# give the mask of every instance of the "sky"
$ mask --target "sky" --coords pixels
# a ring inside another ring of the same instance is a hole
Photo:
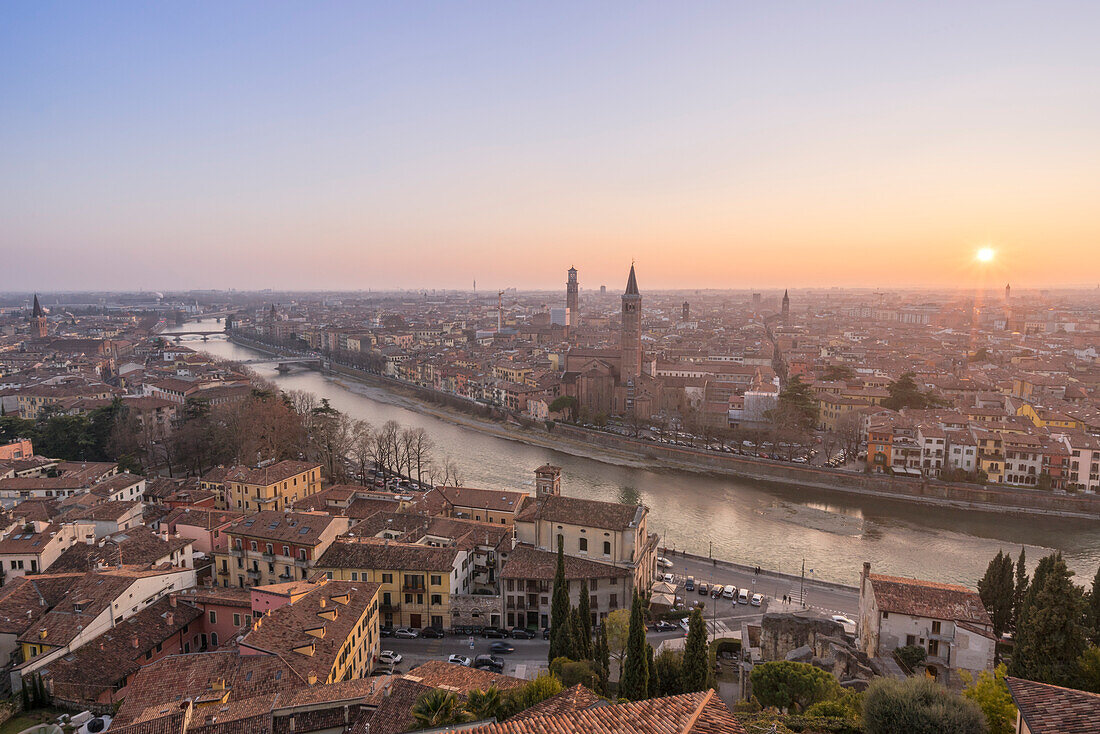
[[[0,4],[0,290],[239,288],[341,289],[430,288],[564,288],[567,267],[577,266],[582,288],[621,289],[633,260],[642,289],[842,286],[963,288],[1011,281],[1014,288],[1096,284],[1100,270],[1100,5],[1096,2],[497,2],[35,2]],[[982,264],[973,256],[982,247],[994,248],[994,261]]]

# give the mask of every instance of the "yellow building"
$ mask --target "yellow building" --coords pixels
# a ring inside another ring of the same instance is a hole
[[[1033,406],[1026,403],[1017,408],[1017,415],[1026,417],[1034,423],[1037,427],[1084,430],[1086,426],[1078,420],[1068,415],[1039,406]]]
[[[243,518],[225,530],[226,548],[215,552],[215,583],[223,587],[243,587],[283,583],[307,578],[319,559],[338,536],[348,531],[350,518],[317,513],[264,511]]]
[[[295,502],[319,491],[321,487],[321,465],[316,463],[286,460],[262,468],[252,469],[242,466],[229,469],[222,480],[220,490],[213,481],[206,485],[221,492],[221,509],[234,509],[246,511],[283,510],[292,506]]]
[[[314,589],[286,604],[259,616],[238,646],[241,655],[276,655],[297,671],[309,684],[330,683],[368,677],[380,648],[378,585],[369,583],[343,583],[322,578],[314,584]]]
[[[974,434],[977,440],[978,450],[979,467],[987,476],[990,483],[997,484],[1003,482],[1004,468],[1003,442],[1000,434],[989,431],[974,430]]]
[[[818,427],[820,430],[835,431],[839,429],[841,421],[845,416],[872,406],[871,402],[863,399],[847,397],[826,392],[818,395],[818,409],[819,423]]]
[[[333,543],[321,558],[316,568],[334,581],[379,583],[379,610],[384,627],[433,627],[441,630],[451,627],[451,595],[469,589],[468,571],[472,567],[467,552],[455,547],[438,547],[408,543],[372,540],[368,541],[342,541]]]

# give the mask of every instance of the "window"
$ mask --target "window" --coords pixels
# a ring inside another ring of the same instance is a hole
[[[932,633],[937,635],[941,633],[941,622],[938,620],[934,620],[931,625],[932,629]]]
[[[299,559],[303,561],[307,561],[307,551],[304,549],[299,549]]]
[[[267,543],[266,546],[266,552],[269,554],[273,554],[274,551],[273,546],[271,543]]]
[[[441,575],[432,575],[430,581],[431,585],[441,585]]]
[[[611,556],[611,543],[608,541],[604,541],[603,546],[603,552],[605,556]]]
[[[393,573],[382,573],[382,583],[393,583]]]
[[[587,538],[581,537],[578,542],[579,542],[579,551],[587,554],[588,547],[588,543]]]
[[[255,551],[257,550],[257,542],[255,541],[250,541],[250,550]]]
[[[351,575],[351,580],[354,581],[358,581],[358,572],[352,572]]]
[[[235,627],[239,627],[241,624],[241,618],[239,613],[233,613],[233,622]]]
[[[216,624],[217,620],[216,611],[210,609],[209,614],[209,620],[211,624]]]
[[[442,596],[439,594],[431,594],[431,605],[442,605]]]
[[[211,646],[216,647],[218,644],[218,636],[216,632],[211,632],[210,637]]]
[[[288,545],[283,545],[282,548],[282,554],[285,556],[290,556],[290,549]]]

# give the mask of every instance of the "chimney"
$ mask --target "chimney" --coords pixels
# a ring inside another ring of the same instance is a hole
[[[317,683],[317,674],[313,671],[308,672],[307,680],[309,685],[313,685]]]
[[[171,607],[176,608],[178,605],[178,601],[176,596],[174,595],[170,595],[169,598],[169,603]]]
[[[136,650],[137,648],[138,650],[140,641],[137,635],[134,635],[132,639],[132,645]]]
[[[871,562],[864,562],[863,566],[863,570],[861,574],[860,587],[860,595],[863,596],[865,592],[865,588],[870,572],[871,566]]]
[[[167,625],[170,627],[174,626],[174,613],[168,611],[166,618]]]
[[[319,606],[323,609],[326,605],[326,601],[324,597],[321,597],[319,601]]]

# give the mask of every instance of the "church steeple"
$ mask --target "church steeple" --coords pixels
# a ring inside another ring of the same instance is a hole
[[[47,335],[47,319],[39,301],[37,294],[34,294],[32,313],[30,320],[32,331],[38,338],[45,338]]]
[[[626,289],[624,295],[640,295],[636,279],[634,264],[632,263],[628,278]]]

